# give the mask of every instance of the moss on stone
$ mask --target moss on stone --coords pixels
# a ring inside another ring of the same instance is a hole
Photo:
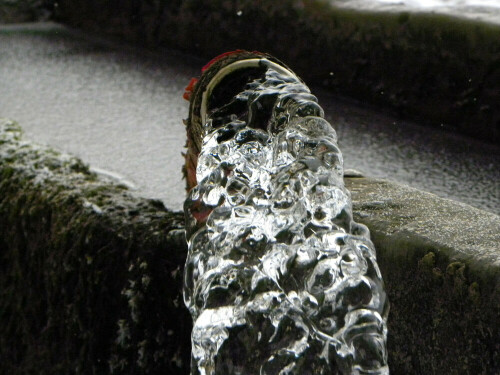
[[[182,270],[186,249],[182,236],[183,214],[166,211],[161,202],[132,197],[124,188],[105,181],[91,172],[80,160],[22,140],[20,128],[13,122],[0,120],[0,350],[2,361],[0,372],[11,374],[35,373],[40,374],[95,373],[138,374],[155,373],[186,374],[189,369],[191,320],[181,301]]]

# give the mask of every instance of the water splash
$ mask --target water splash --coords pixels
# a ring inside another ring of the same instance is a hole
[[[386,345],[388,305],[368,228],[353,221],[350,196],[343,183],[343,162],[334,130],[323,117],[323,111],[307,87],[295,77],[267,68],[228,103],[210,111],[196,173],[198,185],[191,190],[185,204],[189,250],[185,270],[184,299],[194,319],[192,338],[192,374],[370,374],[388,374]]]

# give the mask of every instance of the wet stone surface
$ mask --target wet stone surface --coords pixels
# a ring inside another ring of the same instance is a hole
[[[352,208],[349,193],[344,187],[342,155],[337,145],[336,133],[325,119],[314,95],[296,77],[283,75],[269,68],[262,77],[255,79],[229,103],[213,110],[209,117],[197,168],[197,186],[191,190],[185,204],[186,226],[189,248],[185,272],[184,300],[194,319],[192,338],[192,374],[279,374],[388,373],[386,344],[388,304],[368,229],[352,220]],[[262,113],[272,113],[271,118],[261,117]]]

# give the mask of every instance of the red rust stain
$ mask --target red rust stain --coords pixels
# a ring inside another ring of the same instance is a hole
[[[213,209],[208,207],[201,202],[202,201],[198,201],[194,203],[194,204],[190,209],[192,215],[197,221],[200,224],[205,222],[212,211]]]
[[[198,81],[198,79],[196,78],[191,78],[190,82],[189,83],[185,89],[185,93],[184,91],[183,98],[188,101],[189,101],[193,93],[194,89],[195,86]]]

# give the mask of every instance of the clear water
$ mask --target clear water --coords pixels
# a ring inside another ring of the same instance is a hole
[[[189,250],[185,270],[185,302],[193,317],[192,348],[192,374],[383,374],[388,374],[386,345],[388,305],[373,245],[367,227],[353,222],[350,196],[343,183],[343,162],[335,131],[323,117],[323,111],[307,88],[293,77],[284,76],[269,68],[264,78],[255,80],[229,104],[213,112],[206,126],[206,134],[198,161],[197,176],[198,185],[192,189],[185,203]],[[262,117],[261,113],[269,113],[271,117]]]

